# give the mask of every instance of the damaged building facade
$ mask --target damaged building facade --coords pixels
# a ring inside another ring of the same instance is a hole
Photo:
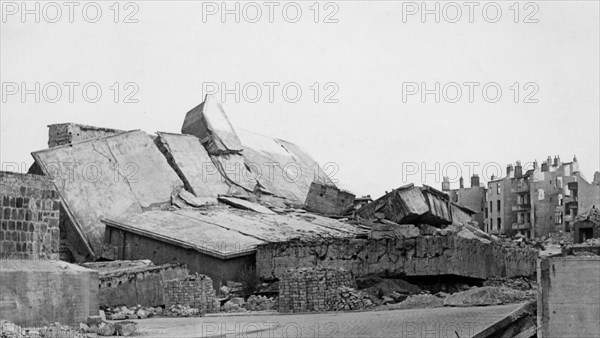
[[[488,211],[485,223],[485,231],[489,233],[497,233],[512,234],[519,233],[528,237],[546,237],[551,233],[560,231],[569,233],[573,227],[573,221],[579,212],[585,212],[594,206],[600,205],[600,173],[596,173],[593,180],[590,184],[580,172],[579,164],[575,156],[572,162],[562,162],[558,156],[550,157],[539,166],[535,160],[531,169],[525,171],[520,161],[507,166],[505,177],[491,180],[488,184],[486,206]]]

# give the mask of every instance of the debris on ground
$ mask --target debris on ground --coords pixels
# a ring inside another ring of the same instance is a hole
[[[399,303],[387,305],[384,309],[407,309],[428,308],[432,308],[443,307],[443,299],[431,294],[425,293],[424,294],[412,295],[408,297],[403,301]]]
[[[326,305],[327,310],[330,311],[361,310],[366,309],[374,306],[375,305],[368,294],[347,286],[339,286],[333,293],[333,295]]]
[[[277,300],[278,299],[264,296],[251,295],[246,301],[244,308],[249,311],[263,311],[274,310],[277,304]]]
[[[35,328],[23,328],[13,323],[4,320],[0,322],[0,338],[62,338],[66,337],[73,338],[91,338],[101,336],[133,336],[138,331],[138,327],[136,323],[131,321],[110,323],[104,321],[97,323],[96,322],[80,323],[78,328],[66,325],[62,325],[58,322],[53,324]]]
[[[165,308],[160,306],[154,307],[143,307],[139,305],[132,307],[121,306],[105,309],[106,319],[118,321],[121,320],[130,320],[151,318],[156,316],[169,317],[179,317],[202,316],[203,314],[199,309],[185,305],[178,304]]]
[[[501,291],[499,287],[475,287],[468,290],[452,294],[443,301],[444,306],[455,306],[459,307],[480,306],[498,305],[503,303]]]
[[[360,286],[359,288],[370,296],[370,298],[373,302],[378,304],[383,303],[394,303],[402,301],[411,295],[420,293],[421,289],[418,287],[400,279],[391,279],[375,277],[356,281]]]

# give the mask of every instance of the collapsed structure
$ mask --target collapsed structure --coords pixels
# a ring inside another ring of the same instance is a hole
[[[528,276],[535,272],[535,254],[533,250],[503,245],[498,239],[479,230],[471,221],[476,212],[450,200],[448,195],[430,187],[403,186],[370,203],[370,198],[363,198],[357,207],[354,195],[339,189],[304,150],[291,142],[234,129],[217,99],[207,96],[202,104],[187,113],[182,129],[183,134],[160,132],[152,136],[138,130],[126,131],[70,124],[50,125],[50,148],[31,153],[35,161],[29,172],[49,177],[55,190],[52,225],[60,229],[60,251],[62,259],[81,263],[102,260],[148,260],[157,265],[123,267],[119,264],[91,263],[100,273],[100,299],[105,306],[142,303],[153,306],[175,296],[164,294],[185,285],[207,285],[210,280],[215,288],[229,281],[241,280],[255,274],[265,280],[279,279],[291,268],[305,267],[314,268],[342,267],[354,275],[457,276],[477,278]],[[180,263],[191,272],[208,276],[196,282],[188,279],[186,271],[180,271]],[[146,296],[125,297],[131,289],[146,289]],[[211,301],[204,300],[201,306],[212,309]],[[53,253],[58,254],[58,241],[54,241]]]

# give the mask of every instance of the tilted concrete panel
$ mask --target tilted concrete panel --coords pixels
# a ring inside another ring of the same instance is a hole
[[[189,135],[182,135],[159,132],[156,142],[162,152],[185,184],[186,189],[198,197],[210,197],[215,198],[221,194],[243,194],[244,190],[252,191],[256,184],[251,174],[247,172],[242,156],[237,154],[229,154],[213,156],[209,155],[197,137]]]
[[[184,185],[146,133],[139,131],[132,131],[104,138],[90,140],[31,153],[44,172],[53,178],[71,220],[85,241],[92,248],[94,256],[100,256],[104,250],[104,233],[105,227],[99,220],[106,217],[116,217],[125,214],[136,214],[155,205],[168,202],[174,189]]]
[[[210,95],[206,95],[205,100],[199,105],[187,113],[182,128],[180,132],[198,137],[211,155],[217,155],[227,153],[238,152],[242,150],[240,140],[227,117],[221,104],[216,98]]]

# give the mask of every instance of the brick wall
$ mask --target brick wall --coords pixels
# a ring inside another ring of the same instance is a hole
[[[293,312],[324,311],[335,310],[337,306],[336,290],[342,286],[355,288],[355,282],[351,273],[343,269],[333,268],[292,268],[283,273],[279,281],[279,312]]]
[[[43,176],[5,172],[0,172],[0,190],[1,202],[0,219],[1,223],[0,232],[0,258],[36,259],[52,259],[57,260],[59,256],[59,223],[60,205],[59,196],[52,181]]]
[[[188,277],[180,279],[174,279],[166,282],[164,291],[165,299],[165,304],[167,308],[173,305],[187,305],[191,307],[197,308],[204,313],[209,313],[218,312],[219,308],[219,302],[215,294],[212,281],[208,276],[202,275],[193,275]]]
[[[75,142],[89,139],[98,138],[114,135],[124,131],[115,129],[103,128],[84,125],[71,123],[64,123],[62,124],[54,124],[48,126],[49,132],[48,147],[50,148]]]
[[[305,203],[307,209],[314,212],[329,215],[340,215],[353,206],[355,197],[353,194],[340,190],[334,186],[324,185],[317,182],[313,182],[310,187]]]

